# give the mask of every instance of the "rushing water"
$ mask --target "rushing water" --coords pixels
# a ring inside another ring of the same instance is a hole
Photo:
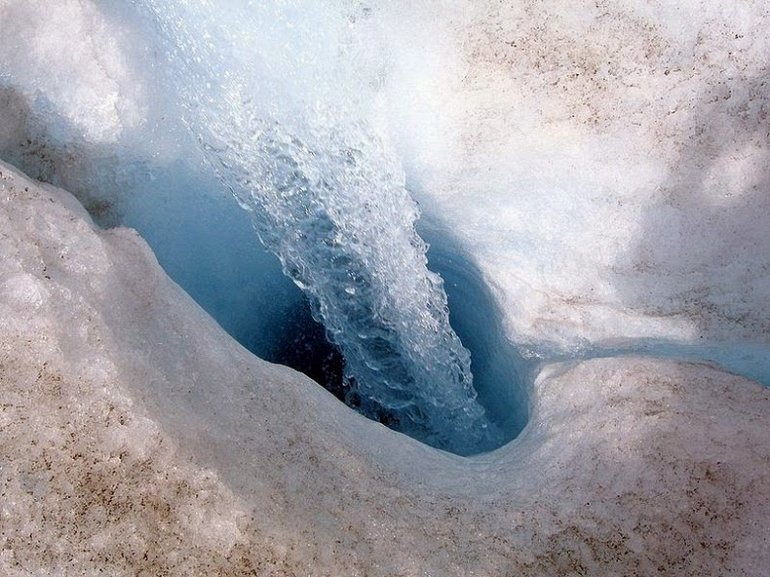
[[[356,23],[366,19],[367,11],[360,6],[328,5],[324,8],[296,3],[135,1],[136,6],[158,34],[166,52],[158,57],[180,101],[184,122],[198,140],[209,163],[245,209],[253,213],[254,227],[265,245],[279,257],[285,273],[308,295],[313,313],[344,354],[348,401],[366,414],[433,445],[460,453],[472,453],[500,445],[502,434],[476,400],[469,355],[449,324],[447,300],[440,277],[427,269],[426,245],[414,229],[420,211],[405,189],[403,172],[382,131],[377,129],[367,113],[367,100],[376,96],[372,80],[356,76],[356,64],[365,61],[370,71],[372,58],[355,40]]]

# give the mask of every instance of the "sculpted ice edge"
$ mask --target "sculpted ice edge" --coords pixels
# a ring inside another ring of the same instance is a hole
[[[264,4],[259,8],[229,1],[226,9],[204,1],[191,7],[187,2],[137,2],[167,48],[165,67],[181,102],[185,122],[200,142],[208,160],[245,209],[252,211],[255,229],[266,246],[280,258],[285,273],[308,294],[313,312],[345,355],[349,402],[374,419],[387,420],[390,426],[434,446],[464,455],[498,447],[503,436],[476,400],[468,354],[449,324],[447,304],[441,278],[427,269],[426,246],[415,230],[418,208],[405,189],[403,171],[366,121],[345,108],[331,87],[344,84],[335,65],[312,62],[312,75],[300,68],[271,73],[269,48],[248,54],[255,33],[270,34],[274,45],[292,46],[292,39],[281,35],[299,34],[290,18],[306,13],[301,3]],[[297,99],[292,93],[299,86],[315,92],[314,98]],[[291,57],[277,55],[276,61],[292,63]],[[305,73],[309,81],[296,80]]]

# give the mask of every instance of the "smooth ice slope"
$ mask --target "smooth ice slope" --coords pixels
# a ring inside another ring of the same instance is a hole
[[[300,374],[259,360],[234,342],[163,273],[146,244],[130,229],[97,230],[72,196],[50,187],[42,187],[0,164],[0,341],[2,545],[0,572],[11,577],[39,574],[296,575],[570,575],[761,575],[770,562],[769,390],[704,365],[637,359],[608,359],[548,366],[535,383],[532,420],[518,440],[488,455],[465,460],[427,447],[356,414]]]

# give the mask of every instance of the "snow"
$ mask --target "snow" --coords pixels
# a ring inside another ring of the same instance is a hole
[[[79,202],[61,190],[30,180],[4,163],[0,169],[0,422],[3,544],[0,571],[8,575],[96,573],[390,575],[555,574],[761,574],[769,564],[768,389],[700,361],[713,360],[735,373],[770,383],[770,265],[765,76],[769,18],[762,6],[693,1],[686,3],[567,4],[434,3],[408,12],[401,1],[374,8],[349,27],[320,7],[292,33],[277,25],[266,38],[250,38],[268,58],[258,68],[278,78],[296,50],[307,58],[282,87],[321,96],[357,89],[374,129],[391,140],[424,215],[423,229],[458,246],[490,296],[494,329],[529,356],[535,379],[529,392],[529,423],[518,438],[495,451],[468,459],[442,453],[362,418],[299,373],[261,361],[234,342],[162,271],[148,245],[130,228],[97,229]],[[211,279],[180,269],[187,243],[167,223],[225,203],[193,137],[179,121],[178,103],[147,40],[154,37],[127,5],[74,0],[57,3],[3,0],[0,11],[0,156],[37,177],[69,188],[101,223],[134,223],[154,245],[158,258],[206,299],[224,294]],[[312,47],[344,37],[362,73],[347,86],[311,88],[338,53]],[[233,203],[202,236],[221,246],[246,237],[249,222],[232,217]],[[278,266],[267,258],[249,274],[256,278]],[[265,332],[272,322],[267,313],[253,325]],[[309,37],[301,32],[318,20],[326,22]],[[281,300],[297,297],[276,284]]]

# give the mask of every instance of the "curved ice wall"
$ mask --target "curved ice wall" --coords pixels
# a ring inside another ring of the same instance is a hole
[[[447,302],[440,277],[427,269],[426,246],[414,229],[419,210],[405,188],[403,173],[382,132],[377,130],[372,112],[381,65],[373,55],[377,47],[357,42],[355,23],[366,19],[367,11],[359,5],[288,2],[196,2],[147,0],[134,2],[143,17],[155,29],[166,52],[158,59],[181,103],[183,120],[199,142],[208,161],[245,209],[252,212],[254,225],[264,244],[280,258],[285,273],[308,294],[314,315],[324,323],[329,336],[344,352],[349,403],[359,406],[365,414],[388,421],[391,426],[431,444],[465,455],[494,447],[502,442],[502,433],[488,418],[476,398],[470,367],[470,357],[449,324]]]

